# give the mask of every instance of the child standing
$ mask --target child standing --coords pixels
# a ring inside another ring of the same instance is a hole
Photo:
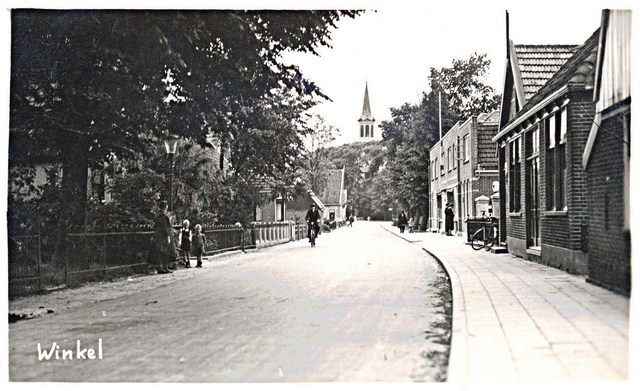
[[[193,240],[194,254],[197,259],[197,263],[196,267],[201,269],[202,265],[202,257],[205,253],[205,249],[206,239],[205,235],[201,232],[202,228],[200,224],[195,225],[195,235],[193,236]]]
[[[190,223],[186,218],[183,222],[179,237],[179,247],[183,254],[183,258],[184,262],[186,268],[190,268],[190,252],[192,236],[192,233],[189,227]]]

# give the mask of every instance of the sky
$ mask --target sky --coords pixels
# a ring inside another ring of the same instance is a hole
[[[355,19],[342,19],[332,34],[332,48],[321,48],[318,56],[307,54],[294,54],[287,57],[287,61],[299,65],[304,75],[314,81],[332,100],[317,107],[313,111],[323,116],[328,123],[341,130],[334,144],[352,142],[358,135],[358,119],[362,112],[365,83],[368,83],[371,108],[377,124],[391,118],[390,109],[406,103],[418,103],[421,93],[428,90],[427,76],[430,68],[449,67],[455,58],[467,58],[475,52],[487,54],[491,62],[486,82],[500,93],[504,75],[506,31],[505,10],[509,10],[510,26],[510,37],[515,43],[534,44],[582,44],[599,27],[602,7],[631,7],[631,2],[613,1],[598,1],[584,2],[560,1],[515,2],[511,1],[453,1],[422,4],[418,2],[409,3],[397,2],[374,2],[375,10],[367,7],[368,11]],[[376,138],[381,138],[381,131],[376,128]]]

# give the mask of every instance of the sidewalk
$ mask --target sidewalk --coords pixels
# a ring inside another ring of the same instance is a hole
[[[417,233],[401,235],[396,228],[389,225],[382,227],[411,242],[421,241],[422,248],[439,260],[446,269],[451,279],[453,302],[453,331],[447,381],[455,383],[478,381],[503,381],[628,380],[629,299],[586,282],[584,276],[575,276],[554,268],[527,261],[509,254],[493,254],[483,250],[475,251],[465,243],[466,237],[449,237],[436,233]]]

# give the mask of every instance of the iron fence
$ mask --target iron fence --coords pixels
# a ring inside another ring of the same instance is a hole
[[[65,284],[94,280],[98,280],[130,274],[134,272],[147,272],[151,254],[153,231],[126,231],[124,232],[72,233],[67,235],[67,254],[65,264]]]
[[[149,267],[155,265],[153,246],[153,231],[151,226],[129,226],[109,227],[109,232],[83,232],[84,226],[71,226],[66,237],[66,255],[63,262],[52,262],[48,265],[42,265],[41,244],[41,237],[37,235],[14,236],[9,238],[9,279],[11,287],[22,287],[24,291],[42,290],[43,285],[74,285],[82,282],[97,281],[139,273],[148,273]],[[227,251],[240,250],[277,244],[307,238],[306,225],[289,222],[264,223],[254,223],[246,229],[235,225],[203,225],[203,232],[206,238],[205,255],[212,255]],[[175,225],[174,232],[177,242],[180,226]],[[179,258],[178,249],[175,258]]]
[[[8,264],[9,268],[9,294],[13,295],[17,293],[26,292],[39,291],[42,287],[41,272],[42,266],[41,261],[42,257],[41,246],[42,244],[40,235],[25,235],[21,236],[12,236],[8,237],[8,256],[9,260]]]

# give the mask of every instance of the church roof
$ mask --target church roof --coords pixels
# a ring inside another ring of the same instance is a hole
[[[364,98],[362,114],[359,120],[361,121],[366,120],[373,120],[373,118],[371,112],[369,97],[368,90],[368,82],[365,87],[365,91]]]

